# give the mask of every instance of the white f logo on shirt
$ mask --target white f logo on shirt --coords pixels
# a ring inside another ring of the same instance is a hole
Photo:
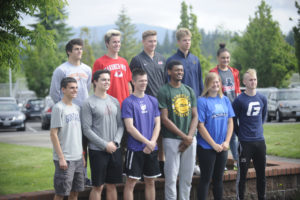
[[[259,102],[253,102],[249,103],[248,107],[247,116],[256,116],[259,114],[261,107],[260,109],[260,105]],[[252,115],[251,114],[252,112]]]

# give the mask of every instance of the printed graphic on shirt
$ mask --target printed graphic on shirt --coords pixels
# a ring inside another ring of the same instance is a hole
[[[175,114],[181,117],[185,117],[189,115],[191,106],[191,104],[189,100],[189,97],[184,94],[179,94],[175,96],[174,97],[172,100],[172,108]]]
[[[224,92],[228,92],[236,90],[235,89],[233,81],[231,78],[232,77],[228,77],[223,81],[222,85],[223,83],[223,85]]]
[[[141,109],[141,113],[144,114],[148,113],[147,107],[145,103],[143,101],[139,101],[139,104]]]
[[[66,123],[69,123],[73,121],[80,121],[80,118],[78,113],[70,113],[72,114],[67,114],[65,117]]]
[[[222,117],[227,116],[227,112],[226,114],[225,111],[222,105],[223,104],[215,104],[215,109],[212,114],[212,118]]]
[[[257,116],[259,113],[261,109],[260,105],[258,101],[254,102],[249,103],[247,112],[247,116]]]
[[[71,73],[73,74],[69,74],[68,77],[72,77],[73,78],[77,80],[75,81],[80,81],[82,79],[87,80],[88,79],[88,75],[84,73]]]
[[[107,115],[111,115],[112,114],[112,110],[111,105],[106,105],[105,112],[104,114]]]
[[[111,71],[116,70],[116,72],[114,72],[114,77],[121,78],[124,76],[122,71],[125,71],[126,73],[126,66],[123,64],[111,64],[113,65],[109,65],[104,68],[105,69]]]
[[[115,77],[119,77],[119,78],[123,77],[123,74],[121,70],[119,70],[115,72],[114,75]]]

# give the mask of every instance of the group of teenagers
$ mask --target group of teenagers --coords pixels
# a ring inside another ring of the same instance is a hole
[[[265,199],[265,183],[266,148],[263,132],[263,125],[267,110],[267,102],[264,96],[256,92],[257,78],[255,69],[248,69],[244,74],[242,79],[246,89],[241,94],[239,71],[230,66],[230,53],[224,44],[220,44],[217,54],[218,65],[207,74],[203,85],[201,65],[198,58],[190,52],[192,34],[187,28],[179,28],[176,33],[178,51],[167,60],[155,50],[157,43],[157,32],[152,30],[145,31],[142,36],[143,51],[132,59],[129,66],[126,60],[118,55],[121,45],[121,33],[117,30],[109,30],[104,37],[107,53],[96,60],[92,69],[81,61],[83,50],[83,42],[80,38],[69,41],[66,46],[68,61],[57,67],[53,73],[50,90],[50,95],[55,103],[52,109],[50,137],[53,144],[53,157],[55,168],[54,181],[55,195],[54,199],[63,199],[65,195],[70,199],[77,199],[79,192],[84,190],[86,175],[86,163],[88,154],[91,171],[91,185],[90,200],[101,200],[104,184],[106,188],[106,199],[118,200],[116,184],[123,182],[123,173],[127,176],[123,194],[123,200],[132,200],[134,196],[134,187],[141,178],[145,184],[145,200],[155,200],[155,179],[163,175],[165,182],[164,192],[166,200],[189,200],[195,164],[199,163],[201,173],[197,191],[199,200],[208,198],[209,186],[211,182],[214,199],[223,199],[223,176],[230,148],[233,158],[238,169],[236,195],[236,199],[244,199],[245,187],[248,168],[252,159],[256,171],[258,199]],[[89,96],[91,84],[94,92]],[[122,149],[126,149],[126,154],[122,156]]]

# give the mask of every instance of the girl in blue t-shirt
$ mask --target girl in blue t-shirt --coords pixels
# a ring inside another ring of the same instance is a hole
[[[230,139],[233,131],[233,122],[232,117],[234,117],[234,112],[232,108],[230,100],[225,96],[223,95],[221,81],[219,75],[213,72],[209,72],[205,79],[204,89],[202,95],[198,99],[198,103],[197,105],[199,122],[198,124],[197,145],[197,154],[201,172],[200,182],[198,188],[198,200],[206,199],[207,197],[210,181],[212,179],[214,199],[222,199],[223,191],[223,184],[222,180],[227,159]]]

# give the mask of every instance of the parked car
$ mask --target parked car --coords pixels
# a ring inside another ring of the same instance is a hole
[[[24,131],[26,130],[25,121],[25,115],[20,111],[18,106],[16,103],[10,102],[0,102],[0,129],[16,129],[19,131]]]
[[[44,105],[45,105],[41,115],[41,128],[44,130],[49,130],[50,128],[51,116],[52,108],[54,104],[53,99],[52,101],[51,97],[47,96],[44,101]]]
[[[300,121],[300,89],[279,89],[276,91],[271,91],[268,97],[268,121],[275,118],[278,122],[280,122],[284,119],[294,118],[298,121]]]
[[[42,111],[44,108],[44,103],[43,99],[29,99],[25,105],[24,104],[23,111],[26,116],[26,119],[36,118],[40,118],[41,116]]]
[[[260,93],[266,97],[267,99],[269,95],[270,93],[270,92],[279,90],[275,87],[269,87],[267,88],[257,88],[256,91]]]
[[[17,103],[17,100],[13,97],[0,97],[0,102],[6,102]]]

